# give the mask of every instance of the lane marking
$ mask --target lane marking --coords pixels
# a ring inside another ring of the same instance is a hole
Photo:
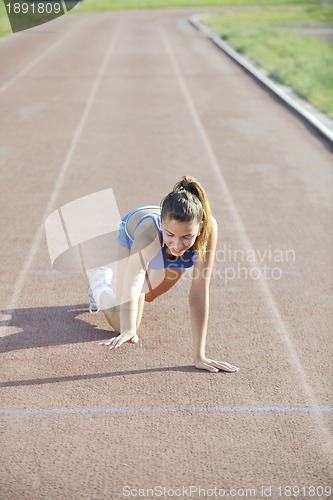
[[[249,264],[252,268],[257,268],[259,264],[254,248],[248,236],[224,177],[221,171],[220,166],[193,100],[172,49],[169,41],[163,29],[159,27],[159,34],[172,67],[177,81],[193,120],[196,129],[206,151],[211,167],[219,182],[222,193],[228,210],[233,218],[236,230],[244,248],[248,249],[253,252],[254,258]],[[268,311],[270,311],[274,326],[280,338],[284,345],[290,364],[296,369],[299,383],[303,390],[308,400],[310,407],[319,407],[316,398],[295,348],[286,324],[282,317],[273,295],[265,279],[261,276],[256,282],[259,286]],[[318,429],[322,447],[330,458],[333,459],[333,441],[331,433],[323,419],[321,414],[316,414],[315,419]]]
[[[166,407],[164,408],[92,408],[70,409],[65,408],[43,409],[34,409],[0,410],[0,415],[12,416],[15,415],[50,415],[73,414],[136,414],[143,413],[147,414],[180,413],[333,413],[333,408],[329,407],[190,407],[170,408]]]
[[[44,222],[52,210],[65,177],[85,124],[107,66],[111,55],[117,42],[120,30],[119,25],[117,25],[116,29],[111,39],[104,56],[99,70],[91,90],[82,114],[74,133],[73,137],[59,173],[58,177],[44,212],[41,223],[35,234],[34,240],[19,276],[14,286],[14,292],[10,304],[5,310],[10,311],[14,309],[26,279],[28,272],[32,267],[33,260],[36,254],[41,239],[44,233]],[[2,325],[4,328],[9,325],[10,319]]]
[[[263,68],[258,68],[249,60],[240,54],[229,44],[220,38],[218,34],[200,22],[200,16],[192,16],[188,21],[206,36],[216,45],[227,54],[244,69],[263,84],[293,110],[320,132],[320,133],[333,144],[333,129],[326,125],[321,120],[316,117],[316,114],[320,116],[317,109],[313,106],[314,109],[311,113],[312,105],[301,99],[295,97],[291,89],[287,90],[285,86],[281,86],[264,73]],[[326,122],[329,123],[329,117]],[[324,114],[322,119],[325,119]]]
[[[6,91],[10,86],[14,84],[24,75],[44,58],[61,43],[68,38],[69,35],[73,34],[70,29],[68,32],[50,46],[43,52],[34,59],[24,68],[0,87],[0,94]],[[82,20],[80,19],[79,27],[82,23]]]

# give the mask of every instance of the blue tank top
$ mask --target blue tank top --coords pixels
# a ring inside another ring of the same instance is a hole
[[[194,266],[196,254],[192,247],[185,251],[183,255],[174,259],[170,259],[166,257],[166,250],[167,248],[164,243],[160,251],[150,262],[147,269],[161,269],[161,251],[163,259],[164,268],[169,268],[182,271]],[[160,218],[160,213],[156,212],[152,212],[154,213],[147,214],[142,217],[135,226],[134,231],[140,224],[143,220],[147,218],[151,218],[160,234],[163,242],[162,236],[162,232]]]

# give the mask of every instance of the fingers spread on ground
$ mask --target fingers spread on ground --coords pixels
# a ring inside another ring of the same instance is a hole
[[[237,367],[225,362],[220,362],[216,361],[218,362],[214,362],[214,365],[223,370],[228,371],[238,371],[239,369]]]
[[[118,346],[117,345],[118,342],[116,337],[111,343],[110,341],[109,348],[109,349],[113,349]]]
[[[211,366],[205,363],[205,368],[211,372],[214,372],[215,373],[219,371],[219,369],[213,366]]]
[[[238,371],[238,368],[237,367],[229,366],[221,366],[220,369],[225,371],[232,372]]]

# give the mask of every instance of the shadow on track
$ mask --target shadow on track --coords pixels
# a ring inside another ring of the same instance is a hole
[[[175,371],[180,372],[192,372],[201,373],[194,366],[188,365],[183,366],[163,367],[147,369],[112,372],[98,373],[84,374],[61,377],[53,377],[37,379],[19,380],[0,383],[0,387],[15,387],[20,386],[41,385],[65,382],[73,382],[81,380],[89,380],[96,379],[137,375],[148,373],[169,372]]]
[[[34,308],[19,309],[2,311],[3,315],[10,316],[10,319],[0,321],[0,326],[12,327],[20,329],[20,332],[2,337],[0,343],[0,353],[18,350],[85,342],[93,342],[105,340],[105,338],[117,334],[111,330],[102,329],[96,325],[93,325],[84,320],[81,316],[85,313],[89,314],[87,304],[81,304],[56,307]]]

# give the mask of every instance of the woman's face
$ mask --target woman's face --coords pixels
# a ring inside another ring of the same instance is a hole
[[[172,255],[176,257],[179,257],[184,254],[185,251],[194,245],[196,239],[199,234],[200,230],[200,225],[196,221],[184,222],[180,222],[173,219],[166,219],[161,222],[162,233],[163,235],[163,240]]]

